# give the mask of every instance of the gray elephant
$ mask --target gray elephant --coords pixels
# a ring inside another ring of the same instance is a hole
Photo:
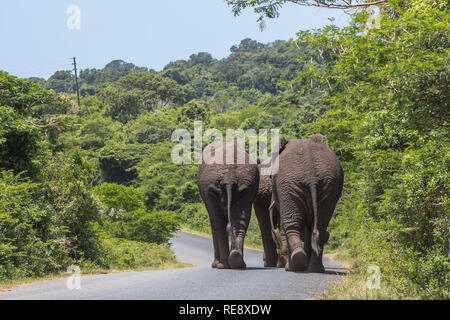
[[[274,205],[271,209],[275,209],[279,211],[281,230],[279,237],[281,242],[286,244],[286,261],[285,270],[290,271],[298,271],[321,272],[325,271],[322,261],[323,246],[327,242],[329,235],[327,228],[337,203],[341,195],[344,181],[343,171],[339,161],[334,153],[330,150],[324,137],[320,134],[316,134],[311,139],[293,140],[289,141],[279,156],[279,170],[272,175],[272,185]]]
[[[261,174],[262,170],[271,168],[272,154],[270,154],[267,158],[259,162],[258,167],[260,174],[259,187],[253,205],[261,233],[264,251],[263,256],[264,267],[284,267],[286,262],[284,260],[287,255],[286,250],[287,246],[282,244],[282,240],[277,229],[279,222],[279,216],[276,208],[271,207],[272,199],[272,183],[270,174]],[[278,144],[274,147],[278,149],[278,153],[282,151],[287,142],[283,137],[280,137]]]
[[[272,198],[272,183],[269,175],[260,175],[259,189],[254,201],[254,206],[255,214],[257,218],[261,234],[264,250],[263,257],[264,267],[273,267],[277,266],[278,261],[277,244],[274,240],[272,234],[272,223],[270,222],[269,209]]]
[[[242,148],[243,144],[236,140],[208,146],[202,153],[203,163],[199,165],[197,182],[201,196],[204,202],[210,218],[214,249],[214,260],[211,267],[221,269],[242,269],[246,267],[243,257],[243,250],[244,240],[251,216],[251,206],[259,186],[259,174],[256,159],[252,159]],[[232,164],[228,160],[226,155],[232,148],[233,152]],[[231,236],[231,252],[229,246],[229,241],[227,231]],[[214,157],[216,161],[211,161]]]

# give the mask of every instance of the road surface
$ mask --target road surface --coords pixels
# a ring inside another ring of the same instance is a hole
[[[343,273],[344,269],[342,265],[331,261],[329,256],[324,256],[324,263],[327,270],[325,274],[301,273],[286,272],[282,269],[270,268],[263,268],[261,251],[245,249],[244,256],[247,266],[247,270],[217,270],[210,267],[213,257],[212,240],[187,233],[179,232],[172,241],[177,260],[195,264],[195,267],[179,269],[118,273],[89,276],[82,276],[80,280],[80,289],[69,290],[67,286],[67,279],[36,283],[15,288],[5,292],[0,292],[0,299],[79,299],[83,300],[98,299],[148,299],[163,300],[224,299],[228,300],[259,299],[311,299],[325,292],[331,283],[336,282]]]

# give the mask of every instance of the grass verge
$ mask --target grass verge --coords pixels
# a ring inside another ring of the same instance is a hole
[[[369,274],[365,274],[357,267],[358,263],[358,260],[352,257],[345,251],[334,251],[333,259],[345,265],[350,270],[349,274],[344,277],[339,281],[331,285],[328,291],[318,298],[318,300],[394,300],[401,299],[397,292],[385,282],[381,281],[379,288],[370,288],[374,286],[368,285]],[[374,282],[369,281],[372,285]]]
[[[107,238],[103,240],[103,245],[105,252],[104,261],[101,263],[107,267],[101,267],[89,261],[83,261],[78,264],[83,275],[107,274],[111,273],[137,271],[169,269],[191,267],[192,264],[180,262],[175,259],[173,252],[168,245],[161,245],[116,238]],[[0,292],[15,287],[38,282],[62,279],[69,277],[71,274],[62,271],[61,273],[42,276],[18,278],[14,279],[0,279]]]

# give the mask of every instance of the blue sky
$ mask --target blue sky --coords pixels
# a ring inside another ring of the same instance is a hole
[[[222,58],[228,55],[230,47],[248,37],[265,43],[280,39],[286,40],[295,37],[295,33],[301,30],[317,28],[331,23],[327,18],[334,17],[336,25],[345,25],[349,18],[344,12],[336,10],[300,7],[295,5],[288,5],[281,10],[281,16],[275,20],[268,21],[266,29],[261,32],[256,21],[258,17],[252,10],[248,10],[238,17],[234,17],[229,6],[222,0],[60,0],[4,0],[0,5],[0,69],[20,77],[38,76],[47,78],[57,70],[70,70],[70,57],[76,56],[80,68],[102,68],[107,63],[115,59],[120,59],[160,71],[168,62],[180,59],[187,59],[191,54],[203,51],[211,53],[215,58]],[[67,29],[67,21],[70,15],[66,12],[69,5],[78,5],[81,11],[81,30],[71,30]]]

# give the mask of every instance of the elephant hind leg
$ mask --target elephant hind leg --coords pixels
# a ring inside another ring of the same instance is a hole
[[[277,268],[285,268],[286,264],[287,264],[289,259],[288,254],[289,256],[288,249],[287,238],[283,228],[280,227],[280,243],[279,254],[277,264]]]
[[[215,232],[218,236],[219,256],[219,260],[217,264],[216,265],[217,269],[229,269],[230,267],[228,260],[229,251],[228,234],[226,231],[226,224],[219,224],[214,228],[213,232]]]
[[[217,236],[212,232],[213,243],[214,249],[214,259],[211,265],[212,268],[217,268],[217,266],[220,262],[219,244],[218,243]]]
[[[288,251],[288,262],[285,267],[286,271],[304,271],[307,269],[308,257],[306,252],[302,245],[303,245],[302,238],[302,231],[306,223],[306,216],[307,209],[306,202],[300,192],[285,192],[280,197],[280,210],[281,224],[286,234]],[[300,193],[300,197],[296,195]]]
[[[319,237],[319,242],[320,254],[318,255],[312,250],[310,259],[308,267],[309,272],[321,273],[325,272],[325,269],[322,260],[324,244],[327,243],[329,236],[329,232],[327,232],[327,228],[333,214],[338,198],[335,193],[330,193],[325,190],[320,200],[319,205],[319,219],[318,223]]]
[[[325,272],[325,269],[322,262],[322,252],[318,256],[312,249],[311,243],[312,241],[312,233],[309,227],[305,228],[305,249],[307,252],[309,258],[307,271],[310,272],[317,273],[321,273]],[[323,244],[322,247],[323,249]]]
[[[305,271],[307,268],[308,258],[306,253],[304,249],[300,246],[298,246],[298,247],[294,249],[290,256],[290,262],[289,260],[290,269],[293,271]]]
[[[261,233],[262,240],[264,249],[264,254],[263,258],[264,262],[264,267],[275,267],[277,262],[277,251],[276,244],[272,236],[272,233],[270,220],[268,206],[269,208],[269,203],[260,203],[263,201],[255,201],[254,205],[255,213]]]
[[[246,265],[243,259],[243,257],[242,253],[238,250],[234,249],[236,250],[232,250],[230,254],[228,259],[230,267],[233,269],[245,269],[246,267]]]
[[[234,245],[229,255],[228,260],[230,267],[234,269],[245,269],[246,265],[244,261],[244,241],[250,220],[251,216],[252,202],[251,200],[254,196],[254,190],[248,190],[238,194],[234,199],[234,202],[231,208],[231,219],[232,237],[234,237]]]
[[[229,251],[228,235],[226,231],[226,221],[221,217],[224,217],[224,212],[220,205],[220,201],[215,196],[211,195],[202,196],[204,199],[205,205],[209,215],[210,221],[213,240],[214,252],[214,259],[211,265],[212,268],[223,269],[229,269],[228,259]]]

